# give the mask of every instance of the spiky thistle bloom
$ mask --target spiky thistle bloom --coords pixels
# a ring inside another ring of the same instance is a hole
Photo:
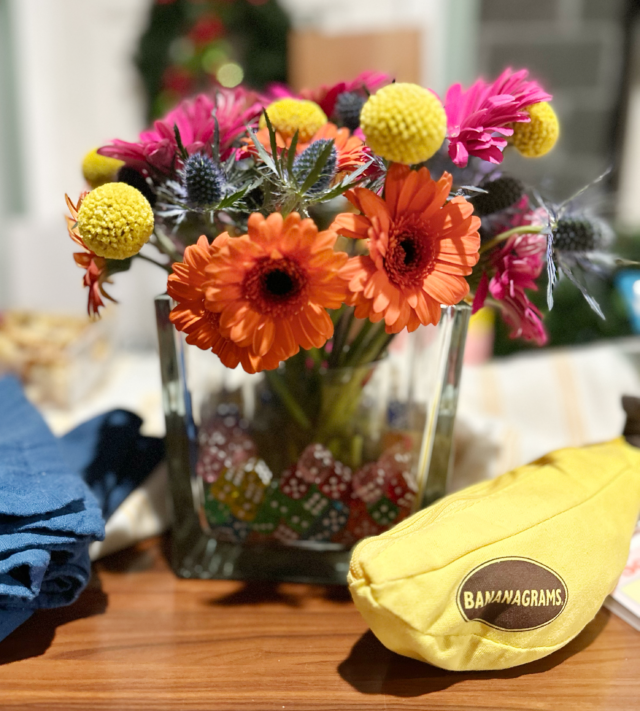
[[[406,328],[413,332],[419,325],[438,324],[442,304],[453,305],[458,303],[470,292],[466,278],[478,260],[480,219],[472,215],[473,206],[462,197],[455,197],[448,201],[452,183],[451,176],[445,173],[437,182],[432,180],[426,167],[414,172],[407,166],[393,164],[389,169],[385,183],[384,200],[366,188],[357,188],[344,194],[361,214],[342,213],[338,216],[331,227],[344,236],[366,240],[369,250],[369,255],[351,258],[342,273],[348,281],[349,294],[346,302],[356,307],[355,316],[377,322],[384,319],[387,333],[397,333]]]
[[[311,194],[315,194],[327,189],[331,184],[336,174],[337,160],[337,152],[335,147],[329,139],[320,139],[312,143],[300,154],[295,159],[293,165],[293,174],[299,184],[303,183],[311,173],[320,155],[329,143],[332,145],[331,151],[328,158],[323,166],[317,181],[311,187],[308,192]]]
[[[125,259],[137,254],[153,233],[154,219],[152,208],[142,193],[129,185],[122,183],[107,183],[88,193],[82,202],[77,217],[77,232],[87,248],[99,256],[114,259]]]
[[[206,270],[209,280],[205,286],[206,308],[220,315],[220,332],[242,348],[250,348],[249,358],[255,369],[270,369],[298,352],[300,348],[322,347],[333,334],[333,324],[326,310],[338,308],[343,304],[347,287],[339,273],[348,258],[346,253],[334,251],[337,234],[330,230],[319,232],[313,221],[292,213],[285,219],[277,212],[266,218],[255,212],[248,220],[248,234],[226,241],[221,249],[212,254]]]
[[[478,216],[483,217],[500,212],[514,205],[520,201],[524,193],[524,184],[518,179],[508,175],[504,175],[487,181],[480,184],[480,188],[484,189],[485,193],[480,193],[473,198],[474,211]]]
[[[121,161],[98,154],[98,147],[87,153],[84,157],[82,163],[82,170],[83,176],[91,188],[95,188],[106,183],[115,181],[119,170],[125,164]]]
[[[336,168],[336,173],[351,172],[369,160],[370,156],[362,140],[355,136],[352,136],[347,128],[338,128],[335,124],[328,122],[317,131],[308,142],[298,142],[296,146],[296,152],[298,156],[317,141],[333,140],[337,155]],[[268,129],[264,128],[254,134],[256,138],[269,154],[271,152],[271,144]],[[291,137],[286,138],[276,130],[276,143],[278,148],[283,150],[291,146]],[[250,139],[245,139],[244,152],[238,155],[258,155],[253,143]]]
[[[111,283],[108,277],[107,261],[104,257],[100,257],[90,250],[84,243],[77,229],[78,212],[87,193],[81,194],[75,205],[66,194],[65,199],[70,214],[65,217],[69,236],[76,244],[82,248],[82,252],[73,253],[74,260],[78,266],[85,270],[82,282],[88,289],[87,312],[89,316],[99,316],[99,310],[105,306],[103,298],[116,302],[104,289],[104,283]]]
[[[496,164],[501,162],[503,158],[502,152],[507,144],[507,138],[513,135],[513,123],[529,122],[531,118],[526,108],[536,103],[550,101],[552,97],[541,88],[537,82],[527,79],[528,73],[525,69],[515,72],[508,67],[494,82],[488,84],[482,79],[477,80],[468,90],[464,91],[459,83],[449,88],[445,98],[445,108],[447,116],[447,137],[449,141],[449,155],[456,165],[464,167],[471,155]]]
[[[216,204],[224,194],[225,183],[223,174],[219,166],[208,156],[204,154],[193,154],[185,161],[184,170],[184,185],[188,203],[196,207],[204,207]]]
[[[443,143],[446,130],[446,114],[438,97],[433,93],[415,84],[397,83],[386,86],[370,97],[363,107],[360,117],[360,124],[367,143],[375,153],[390,161],[406,164],[416,164],[427,160],[433,156]]]
[[[335,105],[334,114],[339,123],[341,123],[352,132],[359,128],[360,124],[360,118],[362,109],[368,98],[359,92],[344,92],[338,95]]]
[[[547,297],[549,308],[553,307],[553,291],[558,281],[559,273],[565,275],[580,291],[591,308],[604,320],[604,315],[599,305],[589,292],[586,282],[586,276],[592,274],[603,276],[610,272],[617,259],[603,250],[610,245],[614,237],[611,228],[604,221],[583,212],[577,212],[568,206],[572,203],[566,202],[558,210],[547,207],[548,222],[547,263],[548,280]]]

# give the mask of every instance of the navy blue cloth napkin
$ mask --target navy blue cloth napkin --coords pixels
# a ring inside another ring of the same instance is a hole
[[[164,457],[164,439],[140,435],[141,417],[124,410],[114,410],[83,423],[61,438],[60,442],[64,458],[74,472],[78,472],[101,505],[103,515],[106,521],[129,494],[141,484]]]
[[[70,604],[77,598],[90,578],[89,543],[104,538],[104,520],[151,471],[163,457],[163,441],[139,436],[140,418],[128,412],[116,410],[84,423],[60,440],[55,438],[38,412],[26,399],[18,380],[8,377],[0,379],[0,640],[7,636],[36,610]]]

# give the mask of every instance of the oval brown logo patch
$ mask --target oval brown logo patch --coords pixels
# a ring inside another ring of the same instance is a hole
[[[533,560],[517,557],[509,557],[491,560],[477,567],[466,576],[458,589],[457,604],[464,619],[468,621],[481,621],[497,629],[508,631],[522,631],[535,629],[548,624],[558,617],[565,608],[568,596],[567,586],[560,576],[549,568]]]

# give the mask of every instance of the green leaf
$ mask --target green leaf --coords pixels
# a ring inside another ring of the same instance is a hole
[[[224,198],[220,201],[216,207],[217,210],[222,210],[231,206],[237,201],[243,198],[246,193],[248,192],[249,186],[247,186],[239,190]]]
[[[294,134],[290,145],[288,150],[287,159],[287,170],[290,176],[292,174],[294,161],[296,156],[296,152],[299,134],[298,129]]]
[[[300,188],[300,192],[304,194],[317,182],[323,169],[329,158],[334,147],[334,142],[330,140],[320,153],[311,171]]]
[[[277,175],[279,175],[276,165],[271,157],[261,144],[256,137],[254,132],[250,129],[248,129],[250,137],[255,146],[259,156],[262,161]]]
[[[345,177],[341,184],[348,187],[354,184],[358,179],[375,161],[372,158],[370,161],[360,166],[357,170]]]
[[[330,190],[321,194],[316,202],[324,202],[336,198],[358,183],[362,175],[373,162],[372,160],[370,162],[362,166],[356,171],[346,178],[340,183]]]
[[[282,178],[282,168],[280,162],[278,158],[278,149],[277,145],[276,134],[266,110],[266,108],[263,113],[268,131],[270,140],[271,152],[277,170],[277,174]]]
[[[178,126],[174,123],[174,133],[176,140],[178,150],[183,160],[186,160],[188,157],[188,153],[183,144]]]
[[[106,265],[107,273],[111,275],[122,272],[125,272],[129,270],[133,261],[133,257],[129,257],[121,260],[117,259],[106,258]]]
[[[220,134],[219,123],[215,114],[215,109],[213,114],[214,126],[214,137],[212,149],[213,157],[215,161],[219,164],[220,160]]]

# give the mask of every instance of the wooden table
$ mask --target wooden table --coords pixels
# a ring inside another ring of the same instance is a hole
[[[640,709],[640,633],[604,610],[573,643],[544,660],[500,673],[451,673],[390,653],[370,634],[344,589],[287,584],[277,585],[219,581],[177,580],[170,571],[164,557],[162,540],[155,539],[99,562],[92,581],[77,603],[69,608],[38,613],[0,645],[0,710],[40,709],[48,711],[153,709],[178,709],[182,711],[305,710],[350,711],[354,709],[524,709],[574,711]]]

